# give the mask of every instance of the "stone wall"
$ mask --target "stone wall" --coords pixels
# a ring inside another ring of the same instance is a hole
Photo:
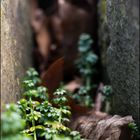
[[[115,114],[124,115],[133,115],[134,119],[140,124],[140,111],[139,113],[140,108],[139,103],[140,103],[139,94],[139,0],[107,0],[107,23],[109,28],[110,36],[111,43],[107,51],[107,56],[108,62],[107,66],[108,68],[108,72],[114,92],[112,104],[113,111]]]
[[[21,80],[25,73],[25,69],[26,71],[29,66],[31,66],[31,32],[29,24],[29,0],[12,0],[14,1],[8,0],[1,0],[1,97],[2,105],[5,103],[14,102],[18,99],[19,99],[21,91]]]

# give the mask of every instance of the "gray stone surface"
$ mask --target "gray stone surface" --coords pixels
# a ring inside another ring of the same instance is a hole
[[[24,75],[25,74],[25,70],[31,65],[31,33],[29,23],[29,0],[2,0],[1,3],[1,99],[2,105],[5,103],[14,102],[18,99],[19,99],[21,91],[21,79]]]
[[[140,115],[139,108],[140,110],[139,101],[140,103],[139,94],[139,0],[107,0],[107,22],[109,27],[110,33],[110,37],[111,43],[107,51],[108,71],[109,76],[113,87],[114,93],[112,104],[113,111],[115,114],[124,115],[133,115],[134,119],[140,124]]]

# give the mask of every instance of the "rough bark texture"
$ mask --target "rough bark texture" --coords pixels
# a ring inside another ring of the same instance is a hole
[[[101,113],[100,114],[95,112],[94,114],[80,117],[73,123],[73,129],[79,131],[83,137],[87,139],[88,140],[132,140],[131,136],[131,132],[128,128],[128,124],[132,122],[133,122],[133,120],[131,116],[121,117],[116,115],[111,117],[112,116],[108,116]]]
[[[108,72],[114,92],[114,95],[112,103],[113,112],[115,112],[115,114],[122,115],[133,115],[134,119],[136,120],[139,125],[140,123],[140,117],[139,108],[140,110],[139,101],[140,103],[139,94],[139,0],[107,0],[107,20],[110,31],[111,44],[110,45],[107,52],[108,62]]]
[[[4,102],[5,103],[14,102],[20,97],[21,89],[21,79],[25,73],[25,71],[31,64],[31,35],[29,23],[29,0],[13,0],[15,1],[7,0],[2,0],[1,3],[1,27],[2,25],[1,32],[1,96],[2,106]]]

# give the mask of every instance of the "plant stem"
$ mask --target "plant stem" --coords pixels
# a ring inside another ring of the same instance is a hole
[[[33,117],[33,113],[34,109],[31,105],[32,101],[31,96],[29,100],[30,102],[31,114]],[[37,140],[36,132],[36,128],[34,131],[34,140]],[[35,120],[33,118],[32,123],[32,125],[35,129]]]
[[[60,124],[62,119],[62,115],[61,106],[60,108],[60,114],[59,118],[59,122]]]
[[[89,89],[90,85],[90,78],[88,76],[86,79],[86,87],[88,87]]]
[[[37,140],[36,133],[36,128],[34,131],[34,140]],[[35,127],[35,121],[33,119],[32,122],[33,127]]]
[[[91,76],[88,75],[90,74],[86,75],[85,76],[85,84],[88,89],[91,87]],[[86,67],[87,70],[92,69],[90,67],[90,63],[89,65],[87,62]]]

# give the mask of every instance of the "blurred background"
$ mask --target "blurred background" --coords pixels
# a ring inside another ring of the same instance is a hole
[[[131,114],[138,125],[140,120],[139,105],[139,0],[126,0],[122,1],[110,0],[47,0],[16,0],[12,2],[9,0],[1,0],[1,81],[1,100],[2,104],[12,102],[16,102],[21,96],[23,90],[20,84],[26,70],[30,67],[34,67],[39,73],[39,75],[42,80],[42,85],[47,86],[50,93],[52,93],[63,81],[63,85],[70,91],[76,93],[86,82],[84,81],[90,81],[89,87],[93,89],[90,91],[91,98],[95,103],[101,85],[112,85],[113,93],[109,100],[111,108],[106,112],[108,113],[121,115],[123,116]],[[105,105],[103,105],[101,110],[105,111]],[[79,97],[73,97],[79,100]],[[88,99],[83,101],[89,101],[89,96]],[[89,102],[85,102],[86,104],[90,104]]]

